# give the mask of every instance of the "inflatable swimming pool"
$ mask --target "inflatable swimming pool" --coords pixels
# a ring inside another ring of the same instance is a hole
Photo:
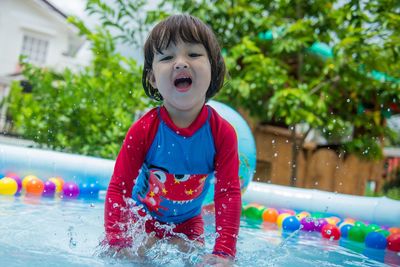
[[[114,161],[50,151],[6,145],[0,145],[0,174],[12,171],[22,176],[33,174],[44,179],[56,176],[62,176],[64,180],[77,183],[96,183],[100,190],[100,198],[67,200],[61,201],[59,197],[47,198],[30,197],[24,194],[14,197],[0,195],[0,214],[2,223],[0,229],[0,257],[4,266],[106,266],[111,264],[117,266],[142,266],[142,263],[100,257],[98,245],[104,235],[103,228],[104,191],[107,187],[113,167]],[[285,232],[275,224],[250,220],[243,218],[241,223],[240,236],[238,242],[237,266],[312,266],[319,265],[342,266],[384,266],[400,264],[400,256],[393,251],[369,248],[361,243],[342,238],[338,241],[323,239],[318,232],[307,233],[303,231]],[[301,189],[251,182],[243,196],[244,202],[255,202],[271,207],[313,211],[323,211],[345,216],[349,215],[388,224],[396,224],[400,203],[380,198],[374,199],[348,196],[312,190]],[[186,263],[195,264],[199,262],[201,255],[212,249],[214,234],[213,214],[205,214],[206,226],[206,247],[202,250],[185,255],[169,245],[161,242],[153,250],[149,251],[147,264],[154,266],[181,266]]]
[[[398,226],[400,221],[400,202],[383,197],[366,197],[338,194],[312,189],[305,189],[281,186],[256,182],[252,181],[243,196],[244,202],[255,202],[266,206],[280,208],[286,208],[298,210],[307,210],[311,212],[325,212],[344,217],[351,217],[361,220],[382,225],[393,226]],[[113,170],[114,161],[110,160],[51,151],[0,144],[0,173],[16,172],[22,177],[27,175],[34,174],[39,177],[53,177],[60,176],[77,184],[94,182],[98,185],[100,190],[106,190]]]

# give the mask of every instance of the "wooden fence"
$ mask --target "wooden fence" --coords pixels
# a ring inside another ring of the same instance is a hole
[[[315,145],[309,144],[304,145],[297,158],[297,165],[296,186],[306,188],[312,188],[334,192],[358,195],[364,195],[367,186],[376,191],[380,190],[384,182],[383,171],[383,161],[370,161],[362,160],[351,154],[342,155],[333,149],[327,148],[319,148]],[[292,152],[292,143],[290,137],[290,131],[286,129],[272,126],[257,126],[252,129],[255,136],[257,148],[257,168],[254,180],[262,182],[268,182],[281,185],[290,185]]]

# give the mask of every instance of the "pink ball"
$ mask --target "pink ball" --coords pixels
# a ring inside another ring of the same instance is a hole
[[[63,196],[66,198],[73,199],[78,197],[79,193],[79,189],[78,185],[72,182],[65,182],[63,186]]]
[[[56,186],[54,182],[47,180],[44,184],[44,190],[42,195],[47,197],[51,197],[54,196],[56,190]]]

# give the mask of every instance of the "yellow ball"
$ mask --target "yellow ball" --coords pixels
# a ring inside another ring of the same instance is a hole
[[[56,193],[60,193],[62,191],[63,181],[61,178],[57,177],[51,177],[53,178],[49,178],[49,181],[53,182],[56,186]]]
[[[28,175],[24,177],[22,181],[22,187],[25,191],[26,190],[26,186],[29,181],[33,179],[40,179],[36,176],[34,175]]]
[[[310,213],[305,211],[303,211],[296,215],[296,216],[300,222],[304,217],[310,216]]]
[[[279,228],[282,228],[282,224],[284,219],[292,215],[288,213],[283,213],[279,215],[276,222]]]
[[[15,195],[18,189],[18,185],[16,181],[14,179],[7,177],[0,179],[0,195]]]

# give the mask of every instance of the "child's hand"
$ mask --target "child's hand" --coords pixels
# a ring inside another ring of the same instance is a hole
[[[234,263],[233,260],[226,258],[221,257],[213,254],[208,254],[204,256],[202,262],[198,265],[196,266],[200,267],[207,266],[224,267],[228,267],[233,266]]]

